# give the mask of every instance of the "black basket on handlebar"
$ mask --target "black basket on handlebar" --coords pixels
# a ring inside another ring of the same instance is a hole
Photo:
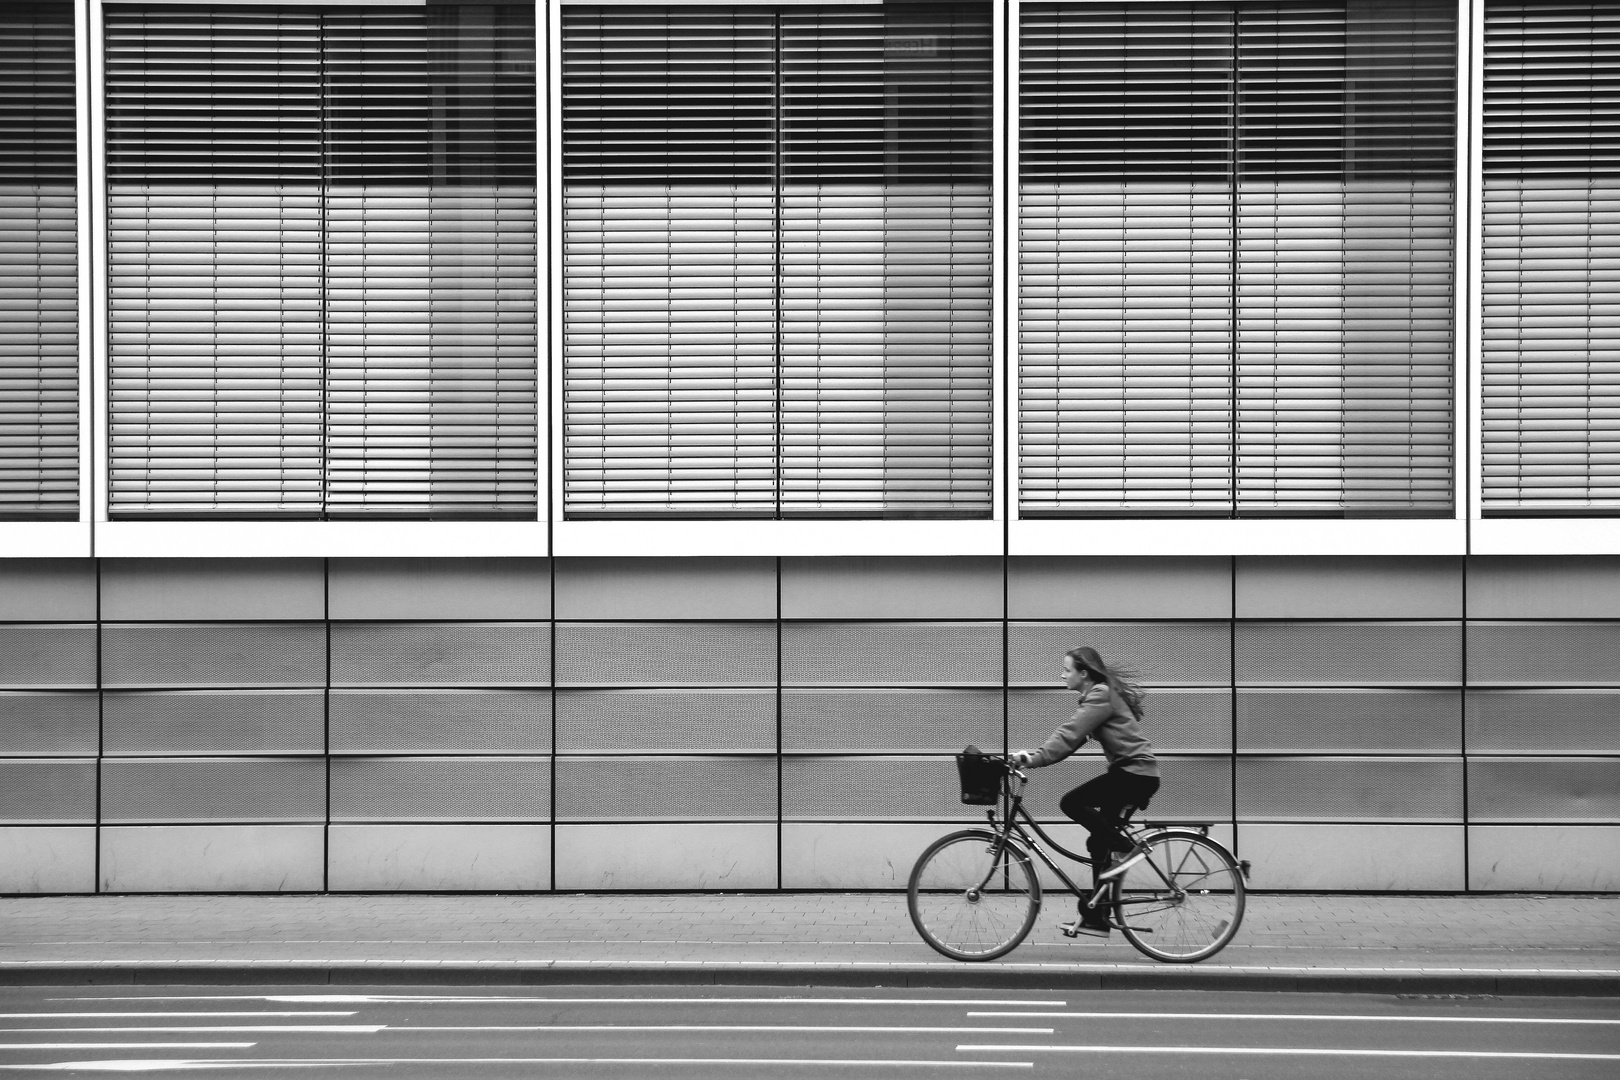
[[[1001,797],[1002,779],[1006,773],[1006,764],[1000,759],[987,756],[970,745],[963,753],[955,755],[960,779],[962,803],[970,805],[995,805]]]

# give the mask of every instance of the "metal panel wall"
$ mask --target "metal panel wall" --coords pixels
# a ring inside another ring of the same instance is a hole
[[[317,689],[282,691],[158,691],[108,692],[102,696],[104,752],[114,755],[252,755],[322,754],[324,750],[324,693]]]
[[[552,735],[552,695],[548,688],[515,690],[495,689],[399,689],[377,690],[332,689],[327,698],[331,752],[335,754],[397,754],[550,753]]]
[[[332,628],[332,685],[354,687],[459,687],[544,686],[550,683],[550,627],[544,623],[335,623]]]
[[[557,694],[557,744],[560,753],[670,752],[773,753],[776,745],[776,693],[770,689],[744,688],[688,690],[660,689],[559,690]]]
[[[493,887],[458,841],[518,855],[522,871],[498,887],[718,887],[727,853],[742,843],[751,887],[890,882],[866,870],[844,879],[798,846],[868,828],[883,836],[931,835],[983,813],[960,803],[951,755],[968,742],[992,750],[1037,745],[1074,710],[1074,694],[1056,687],[1061,653],[1085,643],[1142,677],[1148,691],[1143,726],[1161,759],[1164,784],[1144,818],[1207,821],[1255,842],[1245,858],[1286,852],[1320,834],[1366,853],[1409,831],[1444,857],[1444,872],[1406,874],[1370,856],[1323,873],[1255,877],[1256,887],[1433,888],[1458,878],[1481,888],[1589,880],[1558,876],[1537,836],[1620,826],[1620,669],[1611,662],[1620,622],[1595,618],[1503,617],[1514,566],[1541,582],[1547,567],[1488,560],[1487,618],[1358,618],[1347,610],[1413,612],[1384,594],[1419,583],[1433,612],[1450,603],[1451,562],[1392,568],[1352,559],[1364,596],[1339,583],[1315,595],[1310,576],[1344,573],[1345,559],[1248,565],[1242,590],[1226,560],[1231,616],[1215,617],[1214,563],[1178,561],[1172,582],[1198,581],[1181,617],[1068,620],[904,617],[900,611],[951,610],[949,596],[904,609],[906,585],[953,580],[936,560],[861,560],[859,588],[804,591],[838,568],[793,561],[804,620],[763,604],[761,560],[699,560],[684,579],[681,560],[656,560],[615,585],[618,560],[593,559],[572,585],[567,610],[588,620],[512,617],[551,609],[537,562],[383,559],[332,573],[325,594],[347,590],[347,619],[308,609],[307,564],[290,568],[306,619],[208,622],[211,588],[237,598],[280,578],[259,568],[235,581],[229,560],[191,582],[175,567],[123,564],[114,575],[118,618],[86,620],[83,573],[24,576],[0,564],[0,579],[34,582],[0,627],[0,828],[13,830],[16,851],[52,851],[49,830],[84,829],[99,888]],[[1142,560],[1048,560],[1018,570],[1029,580],[1010,596],[1015,617],[1036,602],[1033,582],[1091,608],[1063,579],[1152,583]],[[1033,773],[1028,803],[1039,818],[1056,822],[1061,793],[1099,772],[1102,757],[1089,745],[1072,761]],[[666,858],[642,875],[637,858],[585,856],[581,837],[642,852],[664,835],[703,847],[706,871],[684,875]],[[262,838],[268,846],[246,862],[191,867],[179,853],[211,851],[209,836]],[[449,620],[403,598],[416,575],[464,588]],[[1577,595],[1581,573],[1601,595],[1620,562],[1554,560],[1561,594]],[[334,827],[369,870],[331,876],[317,840]],[[964,568],[963,612],[985,607],[982,559]],[[396,858],[401,842],[436,859],[434,872],[413,877]],[[704,829],[744,830],[705,848]],[[1152,603],[1153,615],[1175,611],[1169,588]],[[1098,610],[1128,612],[1117,587]],[[711,584],[727,592],[718,603],[695,602]]]
[[[98,747],[97,695],[91,692],[63,693],[43,691],[0,690],[0,755],[15,756],[96,755]]]
[[[1011,685],[1050,687],[1059,682],[1061,657],[1069,650],[1084,644],[1097,648],[1105,659],[1133,672],[1146,686],[1227,686],[1231,678],[1231,625],[1227,622],[1199,621],[1195,622],[1012,622],[1008,628],[1008,681]]]
[[[102,630],[102,684],[110,688],[193,688],[324,687],[326,680],[326,629],[319,623],[265,623],[153,624],[106,624]]]

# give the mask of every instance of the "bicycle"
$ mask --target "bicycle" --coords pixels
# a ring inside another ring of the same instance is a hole
[[[1040,845],[1042,840],[1064,858],[1089,866],[1092,860],[1063,847],[1044,832],[1022,804],[1028,776],[1005,755],[958,754],[965,802],[987,805],[989,826],[944,835],[922,853],[908,882],[908,906],[914,926],[929,945],[946,956],[962,961],[988,961],[1007,954],[1028,936],[1041,909],[1042,889],[1030,853],[1038,857],[1087,908],[1103,907],[1109,920],[1137,950],[1158,961],[1191,964],[1214,956],[1235,937],[1244,914],[1247,867],[1208,835],[1208,823],[1146,822],[1129,825],[1130,807],[1121,818],[1133,851],[1121,857],[1127,869],[1094,889],[1080,887]]]

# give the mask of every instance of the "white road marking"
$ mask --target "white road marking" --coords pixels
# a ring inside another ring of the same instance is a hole
[[[163,1033],[242,1032],[321,1033],[375,1033],[384,1029],[387,1025],[350,1024],[346,1025],[219,1025],[189,1026],[89,1027],[85,1026],[61,1027],[0,1028],[0,1033],[49,1033],[78,1032],[119,1033],[159,1032]]]
[[[472,957],[443,959],[427,962],[401,958],[365,957],[336,962],[336,966],[374,971],[420,967],[462,969],[561,971],[579,969],[673,969],[714,968],[732,970],[788,971],[832,969],[874,971],[961,970],[957,962],[917,960],[893,961],[800,960],[580,959],[511,960]],[[1480,974],[1496,976],[1553,975],[1620,976],[1620,968],[1406,966],[1244,965],[1203,963],[1186,972],[1300,974],[1330,973],[1416,975],[1439,974]],[[173,968],[305,968],[323,971],[334,964],[323,960],[289,961],[281,958],[251,957],[215,960],[154,958],[140,961],[48,959],[0,961],[0,970],[79,968],[89,969],[137,967],[154,970]],[[997,961],[996,970],[1080,972],[1144,971],[1142,962]]]
[[[239,1017],[344,1017],[357,1015],[358,1010],[340,1011],[336,1010],[274,1011],[245,1010],[241,1011],[137,1011],[133,1012],[115,1011],[79,1012],[0,1013],[0,1019],[107,1018],[169,1018],[173,1017],[192,1018]]]
[[[970,1012],[965,1014],[972,1018],[1003,1018],[1164,1019],[1223,1020],[1271,1020],[1431,1022],[1545,1024],[1581,1024],[1620,1025],[1620,1019],[1554,1018],[1471,1016],[1356,1015],[1346,1014],[1271,1014],[1263,1013],[1241,1014],[1219,1013],[1123,1012]]]
[[[242,1049],[255,1047],[257,1042],[141,1042],[95,1043],[62,1042],[58,1043],[0,1043],[0,1050],[125,1049],[170,1049],[191,1048]]]
[[[1317,1056],[1499,1059],[1620,1060],[1620,1054],[1498,1051],[1358,1049],[1330,1048],[1230,1047],[1185,1046],[1165,1047],[1091,1045],[960,1045],[955,1048],[962,1052],[1032,1053],[1104,1053],[1137,1054]]]
[[[251,1068],[316,1068],[342,1064],[370,1064],[366,1062],[268,1061],[153,1059],[133,1059],[125,1060],[110,1059],[106,1060],[73,1061],[17,1065],[0,1065],[0,1070],[135,1072],[150,1072],[213,1069],[217,1070]]]
[[[845,1059],[602,1058],[364,1058],[358,1059],[267,1060],[249,1061],[224,1059],[218,1060],[154,1059],[56,1062],[36,1064],[0,1065],[1,1070],[32,1070],[145,1072],[214,1069],[311,1068],[318,1067],[411,1065],[659,1065],[768,1067],[785,1065],[843,1067],[982,1068],[1033,1068],[1033,1062],[940,1060]]]
[[[827,1026],[805,1025],[377,1025],[268,1025],[117,1027],[65,1027],[0,1029],[0,1034],[89,1033],[204,1033],[208,1032],[347,1033],[363,1034],[417,1032],[681,1032],[817,1032],[840,1033],[983,1033],[1054,1034],[1054,1028],[938,1026]]]
[[[535,997],[429,994],[310,994],[284,995],[163,995],[143,994],[140,1000],[163,1001],[262,1001],[278,1003],[343,1004],[435,1003],[570,1004],[606,1005],[615,1004],[728,1004],[929,1005],[996,1007],[1030,1007],[1064,1008],[1067,1001],[1034,1000],[841,998],[821,997]],[[129,1001],[128,997],[86,997],[47,999],[57,1001]]]
[[[513,1032],[802,1032],[853,1033],[1009,1033],[1054,1034],[1051,1028],[892,1026],[745,1025],[537,1025],[515,1026],[433,1026],[388,1026],[388,1032],[508,1031]]]

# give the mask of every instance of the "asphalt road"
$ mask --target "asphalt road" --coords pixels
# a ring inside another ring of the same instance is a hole
[[[1611,1079],[1620,1074],[1620,1001],[1576,998],[1455,998],[1212,992],[990,992],[758,987],[547,987],[537,990],[407,988],[314,991],[243,986],[123,988],[0,988],[0,1072],[38,1075],[128,1073],[238,1078],[251,1073],[352,1078],[535,1077],[915,1077],[1048,1076],[1111,1078],[1195,1077],[1199,1080],[1293,1080],[1301,1076],[1428,1080]]]

